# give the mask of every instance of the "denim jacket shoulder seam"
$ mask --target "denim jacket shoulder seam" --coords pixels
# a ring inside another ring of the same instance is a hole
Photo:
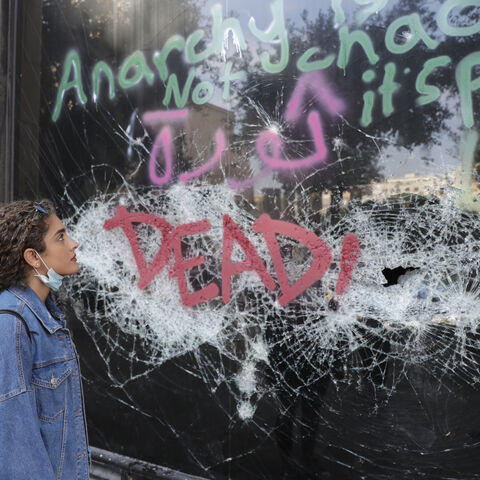
[[[22,356],[21,347],[21,340],[22,328],[23,326],[21,321],[17,317],[16,322],[16,343],[17,359],[19,375],[21,383],[21,388],[26,390],[26,385],[24,373],[23,368]]]

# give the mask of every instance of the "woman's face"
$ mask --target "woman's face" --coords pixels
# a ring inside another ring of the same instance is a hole
[[[79,269],[75,255],[75,251],[78,246],[77,242],[67,235],[65,227],[59,218],[55,215],[49,215],[48,220],[49,228],[45,236],[44,241],[46,247],[44,252],[39,253],[48,268],[53,268],[59,275],[67,275],[77,273]],[[41,269],[37,269],[43,274],[46,273],[47,269],[40,260]]]

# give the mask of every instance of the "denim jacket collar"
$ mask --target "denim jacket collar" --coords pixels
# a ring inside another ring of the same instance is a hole
[[[60,328],[65,326],[65,315],[56,306],[51,298],[50,294],[48,295],[45,304],[30,287],[12,286],[8,290],[28,306],[48,332],[52,334]]]

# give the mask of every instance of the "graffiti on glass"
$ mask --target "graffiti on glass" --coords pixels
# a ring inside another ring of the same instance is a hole
[[[189,291],[186,276],[188,271],[205,263],[203,254],[193,258],[185,259],[182,252],[182,242],[185,237],[202,234],[207,235],[212,226],[208,219],[184,224],[174,227],[164,219],[155,215],[141,212],[129,212],[124,206],[118,206],[114,217],[105,222],[104,229],[109,230],[121,227],[130,244],[140,277],[138,287],[143,290],[152,282],[156,275],[168,265],[172,252],[174,257],[174,264],[169,273],[170,277],[177,278],[178,286],[183,306],[192,307],[216,298],[220,295],[220,289],[214,281],[194,292]],[[273,219],[265,214],[253,223],[252,228],[256,233],[262,234],[270,253],[281,293],[279,304],[284,307],[322,278],[334,260],[332,252],[328,245],[312,232],[304,228],[289,222]],[[275,290],[276,284],[254,246],[241,229],[229,215],[225,214],[223,218],[223,247],[221,273],[222,299],[225,304],[230,301],[231,276],[250,271],[257,274],[266,288],[271,291]],[[277,235],[282,235],[294,240],[308,249],[312,256],[312,261],[308,270],[292,284],[289,280],[278,241]],[[341,296],[347,289],[360,256],[360,243],[355,234],[349,233],[344,237],[340,264],[340,271],[336,286],[336,293]],[[133,224],[146,224],[159,230],[162,235],[162,242],[152,262],[148,265],[141,250]],[[232,252],[236,242],[246,256],[243,261],[232,262]]]

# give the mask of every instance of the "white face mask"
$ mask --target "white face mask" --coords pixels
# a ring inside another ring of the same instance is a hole
[[[38,252],[35,251],[47,269],[47,275],[42,275],[34,268],[37,274],[38,275],[34,275],[39,278],[44,284],[54,291],[58,291],[58,290],[62,284],[63,276],[59,275],[54,269],[47,266]]]

